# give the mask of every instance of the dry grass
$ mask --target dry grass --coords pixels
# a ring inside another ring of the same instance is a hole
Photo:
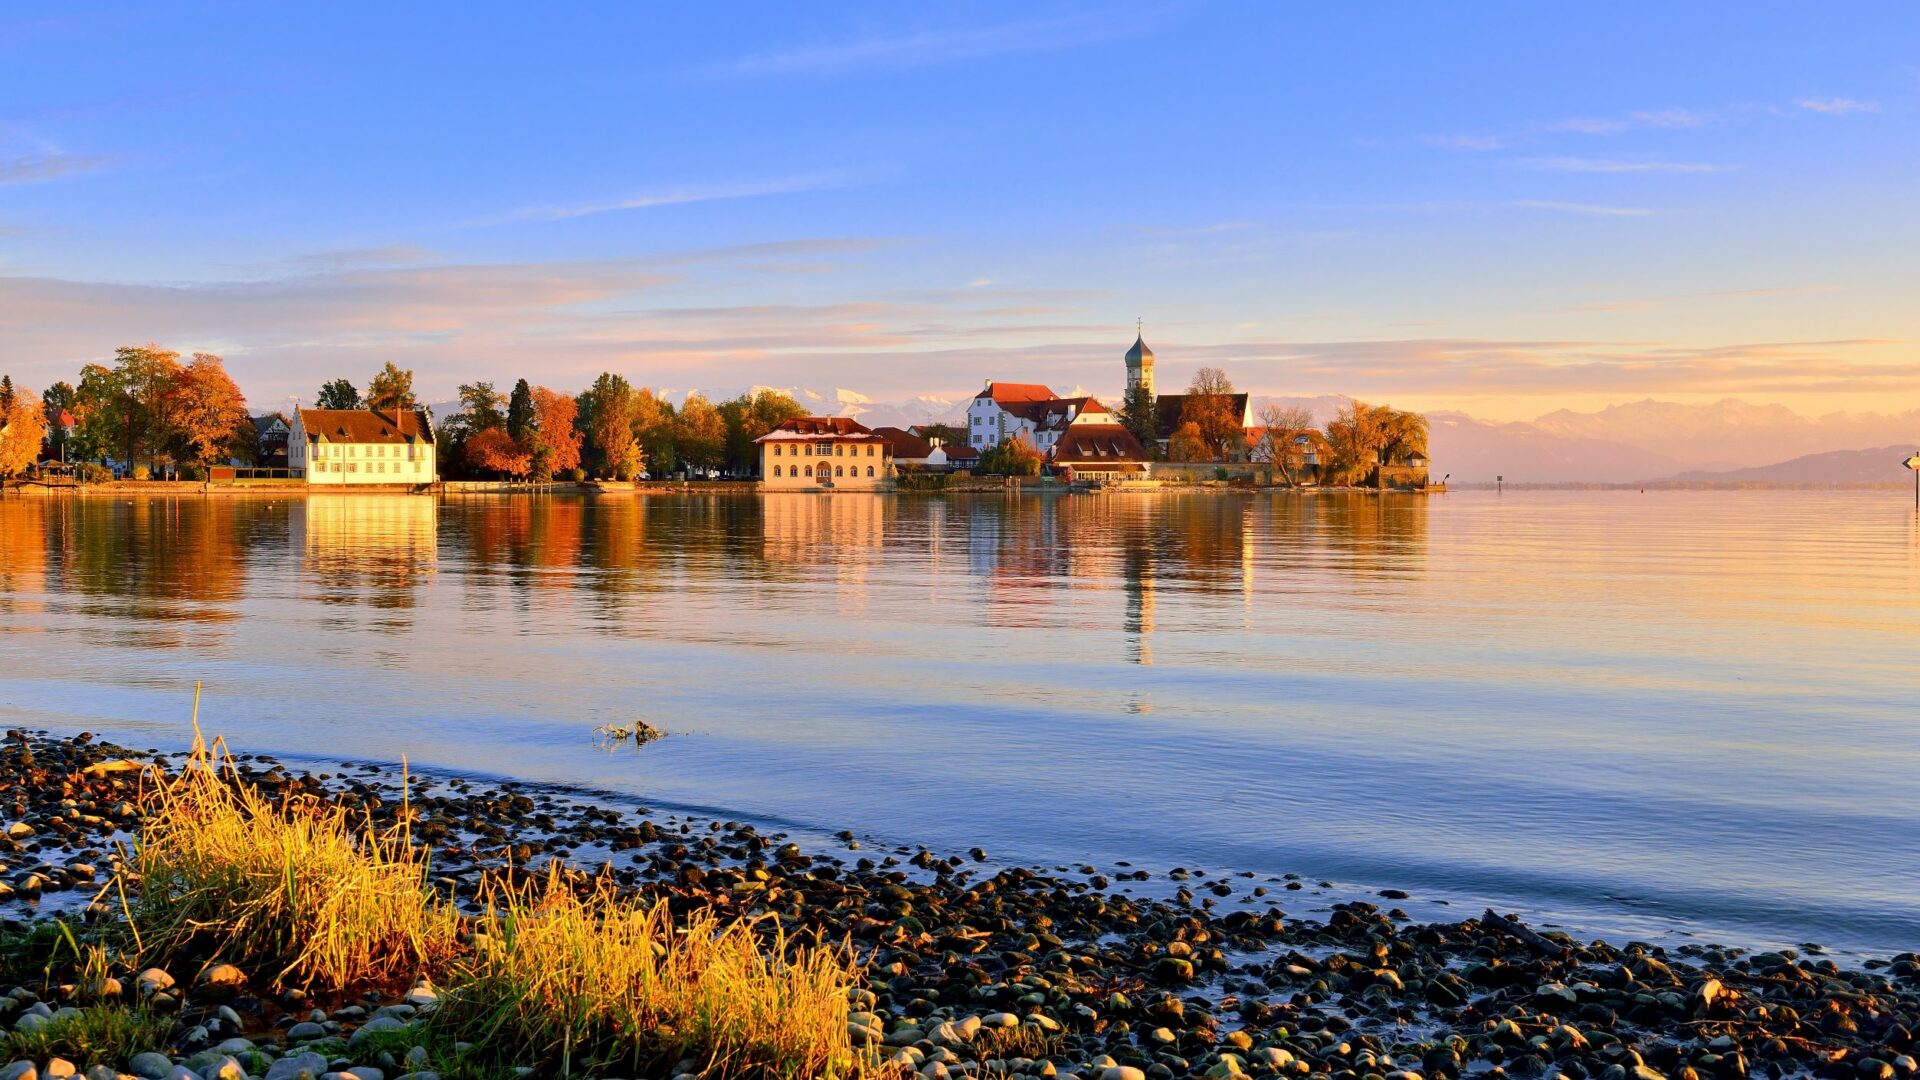
[[[143,951],[152,957],[219,956],[257,977],[269,971],[274,982],[330,988],[385,984],[409,978],[452,953],[459,921],[454,912],[427,889],[428,856],[412,845],[403,824],[387,831],[351,821],[344,810],[306,799],[277,804],[238,776],[234,763],[217,742],[211,750],[196,737],[196,751],[178,776],[152,790],[133,862],[139,894],[130,914]]]
[[[696,1061],[705,1077],[797,1078],[846,1076],[875,1069],[875,1060],[852,1046],[847,1029],[848,993],[855,980],[848,958],[838,949],[794,947],[778,932],[764,948],[753,924],[698,913],[677,924],[664,903],[637,907],[600,890],[578,897],[555,875],[544,886],[498,895],[479,925],[474,950],[455,970],[456,987],[448,994],[432,1024],[452,1039],[476,1042],[496,1064],[540,1064],[566,1074],[662,1075],[683,1058]]]

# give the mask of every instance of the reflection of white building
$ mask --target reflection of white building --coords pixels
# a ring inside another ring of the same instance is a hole
[[[431,572],[437,561],[437,501],[430,498],[397,498],[378,494],[302,500],[297,505],[302,525],[298,539],[308,568],[326,575],[341,575],[370,582],[405,580]]]
[[[287,441],[288,468],[303,471],[310,486],[425,484],[437,481],[434,438],[428,414],[423,410],[390,411],[299,409]]]

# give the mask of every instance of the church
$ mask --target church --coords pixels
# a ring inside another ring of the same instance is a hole
[[[1144,390],[1147,397],[1154,402],[1155,440],[1164,452],[1175,430],[1180,426],[1187,395],[1183,394],[1155,395],[1154,367],[1155,359],[1153,351],[1144,341],[1143,332],[1137,332],[1136,340],[1125,356],[1127,376],[1128,398],[1132,398],[1137,387]],[[1230,394],[1230,409],[1239,416],[1242,429],[1252,427],[1251,399],[1249,393]]]

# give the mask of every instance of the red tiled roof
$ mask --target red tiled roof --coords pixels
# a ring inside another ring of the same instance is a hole
[[[1149,457],[1136,438],[1124,426],[1117,424],[1081,424],[1067,428],[1051,450],[1051,459],[1057,466],[1089,462],[1110,462],[1119,461],[1146,462]]]
[[[794,418],[786,421],[767,434],[760,437],[756,442],[812,438],[836,438],[853,441],[886,441],[852,418],[811,416]]]
[[[299,413],[302,429],[308,437],[319,435],[334,443],[403,444],[410,439],[433,441],[431,426],[423,410],[401,411],[300,409]]]
[[[900,428],[883,426],[872,430],[873,434],[881,437],[887,442],[890,452],[896,458],[913,459],[925,459],[931,452],[932,447],[928,440]]]
[[[1050,388],[1040,384],[1033,384],[998,382],[989,382],[983,390],[977,394],[976,398],[988,398],[1003,406],[1014,403],[1041,402],[1055,399],[1056,395]]]

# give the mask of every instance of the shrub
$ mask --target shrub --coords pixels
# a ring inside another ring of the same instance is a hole
[[[112,471],[105,466],[95,462],[82,462],[74,465],[74,473],[79,482],[87,484],[109,482],[112,478]]]
[[[844,1077],[876,1063],[852,1047],[847,1022],[853,974],[848,960],[838,949],[794,947],[777,931],[764,952],[752,921],[721,921],[710,912],[697,912],[677,927],[665,902],[644,907],[620,900],[604,888],[579,897],[555,871],[541,888],[509,890],[495,896],[476,925],[474,952],[455,967],[453,984],[429,1024],[437,1042],[473,1042],[477,1067],[542,1064],[561,1074],[665,1075],[682,1058],[693,1058],[705,1077]]]
[[[578,467],[574,467],[568,471],[568,475],[571,480],[576,483],[580,483],[586,481],[588,476],[587,472],[584,468]]]
[[[133,859],[140,889],[132,920],[148,953],[164,957],[178,950],[219,957],[250,969],[271,967],[273,981],[331,988],[382,983],[411,976],[452,951],[456,918],[427,888],[428,856],[412,845],[403,823],[384,831],[352,828],[345,810],[307,797],[276,805],[241,778],[219,743],[212,751],[197,740],[194,754],[178,776],[149,795],[146,818]]]
[[[136,465],[132,471],[132,479],[139,481],[149,481],[151,478],[151,470],[149,466],[145,465]]]
[[[93,1065],[106,1065],[120,1070],[134,1054],[163,1050],[174,1025],[171,1019],[141,1009],[133,1009],[117,1004],[99,1004],[54,1018],[36,1030],[15,1030],[6,1035],[0,1049],[9,1060],[45,1061],[54,1056],[68,1058],[83,1069]]]

